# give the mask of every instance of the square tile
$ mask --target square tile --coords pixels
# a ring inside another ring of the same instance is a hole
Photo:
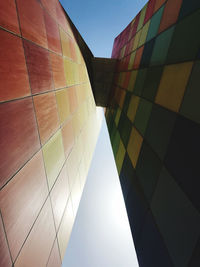
[[[200,123],[200,107],[199,102],[200,96],[199,87],[200,79],[199,75],[200,71],[200,61],[198,61],[194,63],[194,65],[192,71],[184,96],[180,110],[180,113],[186,117],[190,119],[196,121],[194,122]]]
[[[169,27],[177,22],[180,10],[182,4],[182,0],[168,0],[165,5],[165,6],[162,18],[159,29],[159,33],[165,30]]]
[[[136,169],[137,162],[141,148],[143,140],[143,138],[140,134],[135,127],[133,127],[131,133],[129,140],[128,146],[127,147],[127,151],[130,159],[131,159],[132,164]]]
[[[58,109],[59,116],[60,120],[60,124],[64,124],[62,123],[69,117],[70,113],[70,106],[68,93],[68,89],[61,89],[63,90],[56,91],[56,97]]]
[[[140,101],[136,114],[134,122],[134,124],[139,131],[144,136],[147,126],[150,116],[152,108],[152,103],[144,99],[140,99]]]
[[[143,142],[139,157],[137,162],[136,171],[137,177],[138,175],[139,182],[141,186],[148,201],[149,202],[150,202],[158,180],[162,166],[162,164],[160,160],[156,155],[152,149],[145,143],[147,142]]]
[[[115,160],[116,160],[116,164],[118,171],[119,175],[122,167],[122,166],[125,155],[125,153],[126,151],[124,146],[122,142],[120,141],[119,147]]]
[[[151,19],[151,20],[147,36],[147,39],[146,40],[148,41],[155,37],[157,35],[159,27],[163,12],[164,8],[164,6],[161,8],[155,13]]]
[[[51,249],[56,236],[51,206],[49,198],[48,198],[39,215],[21,251],[15,263],[15,267],[27,266],[31,267],[40,266],[46,266]]]
[[[176,119],[177,115],[177,114],[161,107],[157,105],[153,105],[152,111],[151,114],[145,134],[145,139],[150,145],[157,154],[161,160],[163,160],[167,150],[168,144],[169,146],[170,139]]]
[[[154,8],[156,3],[156,0],[150,0],[148,3],[145,17],[144,22],[144,24],[151,18],[154,12]]]
[[[2,220],[0,217],[0,245],[1,243],[0,248],[1,248],[0,251],[0,265],[6,267],[11,267],[12,265],[12,263],[8,247],[5,234],[3,226]]]
[[[58,176],[59,172],[60,172],[65,160],[63,144],[62,139],[61,131],[59,130],[43,147],[43,152],[45,167],[48,181],[49,189],[51,189],[54,183]]]
[[[191,1],[183,0],[179,16],[179,20],[183,18],[185,16],[190,14],[190,13],[194,12],[200,8],[200,2],[195,0],[189,0]]]
[[[170,47],[167,58],[167,64],[173,63],[181,61],[186,61],[195,59],[196,56],[199,49],[200,43],[199,26],[198,28],[200,17],[200,10],[198,10],[193,14],[189,16],[188,16],[177,24],[174,33]]]
[[[173,111],[178,112],[180,107],[187,84],[192,69],[193,63],[194,62],[188,62],[184,63],[171,65],[166,66],[164,69],[159,87],[157,93],[155,100],[155,103],[159,104]]]
[[[141,60],[144,49],[144,46],[140,47],[139,49],[137,49],[135,58],[133,66],[134,69],[138,69],[140,65]]]
[[[69,187],[67,171],[66,165],[64,165],[54,186],[50,194],[51,198],[52,206],[56,228],[56,230],[58,230],[60,222],[64,212],[64,210],[68,200],[70,192]]]
[[[156,3],[154,8],[154,12],[156,12],[159,8],[160,10],[160,7],[167,1],[165,0],[156,0]]]
[[[174,26],[170,28],[162,33],[156,38],[154,47],[150,62],[150,65],[161,65],[165,64],[165,63],[170,45],[171,41],[174,31]]]
[[[152,200],[151,207],[156,220],[156,222],[164,239],[166,245],[168,249],[170,255],[174,263],[174,266],[180,266],[187,267],[193,251],[195,247],[199,237],[200,233],[200,215],[196,209],[195,209],[190,201],[166,170],[167,169],[162,169],[154,195]]]
[[[49,259],[47,265],[47,267],[60,267],[62,264],[59,251],[57,239],[56,239],[53,246]]]
[[[46,48],[48,47],[47,44],[47,39],[45,26],[43,10],[40,4],[37,0],[28,0],[30,1],[22,0],[16,0],[18,11],[22,36],[29,40],[38,44]]]
[[[0,192],[0,207],[1,209],[10,249],[13,260],[15,260],[33,224],[37,217],[42,206],[43,205],[48,194],[48,190],[43,159],[42,154],[43,153],[39,152],[28,162]],[[31,205],[31,209],[29,208]]]
[[[63,126],[61,130],[62,130],[63,145],[64,145],[65,156],[66,158],[70,155],[69,154],[71,151],[74,144],[75,139],[73,127],[72,120],[68,121],[63,125]]]
[[[73,113],[77,110],[78,106],[77,96],[76,92],[76,88],[77,87],[73,86],[71,87],[70,87],[67,89],[69,102],[70,108],[70,112]]]
[[[5,31],[0,29],[0,59],[1,63],[0,68],[0,79],[1,77],[0,92],[1,92],[0,101],[5,101],[30,95],[30,90],[26,65],[22,41],[21,39]],[[6,1],[1,1],[4,2]]]
[[[128,119],[126,115],[122,112],[121,115],[118,127],[119,132],[122,140],[125,147],[127,147],[131,131],[132,127],[131,121]]]
[[[41,2],[43,6],[52,16],[55,20],[57,19],[56,6],[57,8],[58,2],[57,0],[41,0]]]
[[[60,28],[60,34],[61,40],[62,50],[63,56],[70,58],[71,58],[71,48],[70,41],[71,37],[67,34]]]
[[[142,94],[143,89],[144,85],[145,78],[146,76],[147,70],[146,68],[144,69],[139,68],[141,69],[139,70],[138,71],[137,77],[133,91],[133,94],[136,95],[141,96]]]
[[[32,100],[31,98],[26,98],[26,99],[8,102],[6,103],[0,104],[0,118],[1,116],[0,126],[1,130],[0,135],[0,163],[0,174],[1,172],[0,186],[2,186],[14,175],[16,171],[24,165],[40,147],[38,132],[34,112]]]
[[[58,233],[58,237],[57,235],[60,251],[62,261],[63,260],[69,240],[71,233],[74,221],[74,217],[72,208],[71,199],[70,197],[70,200],[69,200],[63,216],[61,224]]]
[[[15,1],[13,0],[9,0],[5,1],[1,1],[0,4],[0,26],[2,26],[4,28],[17,34],[20,34],[18,19],[17,14]]]
[[[133,91],[133,90],[137,76],[138,71],[136,70],[130,72],[130,77],[127,89],[129,91]]]
[[[35,109],[36,116],[38,125],[41,143],[43,144],[55,133],[59,126],[59,119],[55,94],[54,92],[45,94],[38,95],[33,97]]]
[[[57,53],[62,54],[61,44],[60,37],[59,29],[57,24],[53,18],[45,11],[44,10],[44,15],[46,31],[48,44],[48,48],[53,51]]]
[[[200,201],[199,188],[200,184],[199,179],[200,175],[199,162],[200,140],[199,142],[200,126],[196,123],[181,116],[178,116],[173,130],[171,138],[165,158],[165,165],[169,172],[174,178],[182,189],[189,197],[195,207],[200,211]]]
[[[146,216],[145,221],[143,225],[143,229],[141,231],[139,239],[137,243],[136,250],[137,255],[139,263],[140,266],[144,267],[149,266],[153,267],[155,266],[170,267],[174,266],[169,256],[169,254],[165,245],[162,237],[158,230],[153,218],[150,212],[148,212]]]
[[[146,75],[145,79],[142,93],[142,97],[146,98],[146,99],[151,101],[154,102],[154,99],[156,95],[158,87],[159,87],[161,76],[162,76],[163,68],[162,66],[157,66],[155,67],[151,67],[147,69]]]
[[[147,7],[147,3],[142,9],[140,12],[140,16],[138,25],[137,30],[137,31],[141,29],[144,23],[144,21],[146,13]]]
[[[47,91],[52,90],[54,89],[50,62],[48,50],[42,48],[25,40],[24,41],[24,46],[27,63],[28,70],[32,94],[35,94]]]
[[[139,45],[137,46],[139,46],[143,45],[146,41],[146,39],[148,32],[150,24],[150,20],[143,26],[139,42]]]
[[[52,70],[53,75],[54,85],[55,89],[64,88],[66,86],[66,82],[64,70],[64,65],[62,56],[56,55],[58,54],[50,53],[50,57]]]
[[[132,95],[130,101],[127,113],[127,115],[131,122],[134,122],[136,113],[139,105],[140,98],[138,96]]]
[[[146,43],[144,47],[144,49],[141,60],[140,64],[140,68],[148,67],[150,63],[150,61],[154,47],[155,41],[155,39],[152,39],[152,40]]]
[[[72,61],[65,58],[64,59],[64,70],[67,86],[70,86],[78,83],[77,79],[76,78],[76,74],[78,66],[73,62]]]

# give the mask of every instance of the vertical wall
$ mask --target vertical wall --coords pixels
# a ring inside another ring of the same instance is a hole
[[[150,0],[120,35],[115,39],[112,57],[120,59],[115,74],[115,80],[110,98],[110,107],[106,113],[107,121],[111,139],[127,209],[133,237],[140,265],[147,267],[169,266],[184,267],[195,267],[200,266],[200,196],[199,192],[200,184],[199,154],[200,148],[200,38],[199,30],[200,26],[200,2],[195,0]]]
[[[0,266],[7,267],[12,265],[29,267],[60,266],[69,238],[90,163],[99,128],[99,122],[96,116],[96,109],[85,63],[63,10],[61,6],[57,0],[8,0],[0,2],[0,140],[0,208],[1,212],[0,221]]]

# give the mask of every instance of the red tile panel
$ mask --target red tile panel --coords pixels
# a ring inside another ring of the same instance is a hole
[[[30,95],[30,89],[29,85],[25,59],[22,41],[20,38],[3,30],[0,30],[0,63],[1,61],[0,68],[0,101],[4,101],[16,98],[18,98]]]
[[[27,64],[29,75],[32,94],[48,91],[53,89],[53,81],[52,77],[51,68],[49,57],[49,54],[47,50],[40,47],[25,40],[24,41],[24,45],[27,62]]]
[[[47,196],[48,192],[47,184],[42,156],[42,152],[39,152],[30,160],[0,192],[0,205],[7,235],[10,249],[14,261],[35,220]]]
[[[58,22],[66,32],[69,32],[69,26],[68,22],[66,18],[66,16],[60,3],[59,2],[56,6],[57,22],[58,20]]]
[[[5,267],[11,267],[12,265],[12,264],[10,256],[8,247],[6,239],[4,230],[2,220],[0,216],[0,266]]]
[[[52,250],[51,253],[47,266],[48,267],[61,267],[61,265],[62,265],[60,256],[57,242],[57,239],[56,239]]]
[[[56,6],[58,5],[58,1],[56,0],[41,0],[41,2],[44,8],[51,14],[54,19],[57,19]]]
[[[18,19],[16,9],[15,1],[13,0],[4,0],[0,1],[0,26],[1,26],[15,33],[20,34]]]
[[[32,155],[40,148],[39,139],[33,107],[32,98],[26,98],[26,99],[9,102],[0,104],[0,152],[0,171],[1,175],[0,180],[0,186],[3,186],[7,181]]]
[[[168,0],[165,6],[162,18],[159,29],[159,33],[163,31],[175,23],[176,23],[182,3],[182,0]]]
[[[64,70],[63,58],[60,56],[53,53],[50,53],[51,64],[52,68],[54,83],[54,85],[56,89],[60,88],[64,88],[66,85],[66,81],[65,77]]]
[[[139,21],[140,17],[140,13],[142,12],[139,12],[135,19],[135,21],[133,27],[132,35],[133,37],[136,33]]]
[[[17,2],[18,11],[20,22],[20,23],[22,34],[25,38],[34,42],[42,46],[47,48],[47,41],[45,25],[44,20],[43,10],[38,0],[16,0]]]
[[[66,158],[67,158],[70,152],[71,151],[74,144],[74,134],[72,121],[68,121],[63,127],[62,129],[62,133],[64,149]]]
[[[133,67],[134,69],[138,69],[139,68],[142,55],[143,54],[144,46],[141,47],[137,50],[135,58]]]
[[[58,129],[59,125],[59,118],[57,110],[57,106],[55,94],[54,92],[50,92],[52,93],[43,94],[35,96],[34,97],[34,102],[37,120],[39,129],[40,139],[42,144],[44,144],[52,135]]]
[[[150,0],[148,3],[148,4],[145,17],[144,22],[145,25],[146,23],[152,16],[154,12],[154,8],[156,3],[156,0]]]
[[[76,91],[76,86],[71,86],[73,87],[68,88],[68,94],[70,106],[70,112],[73,113],[75,112],[78,106]]]
[[[15,267],[42,267],[46,266],[54,240],[55,240],[55,230],[52,213],[51,207],[50,200],[48,199],[42,209],[24,245],[15,263]]]
[[[167,1],[165,0],[156,0],[156,3],[154,9],[154,13]]]
[[[64,210],[68,200],[70,191],[69,190],[68,178],[67,173],[66,165],[65,165],[62,170],[51,192],[52,207],[53,209],[54,217],[55,221],[56,229],[58,229],[61,219],[63,215]]]
[[[51,50],[60,54],[62,53],[60,40],[60,36],[58,26],[54,19],[46,12],[44,14],[46,30],[48,43],[48,48]]]

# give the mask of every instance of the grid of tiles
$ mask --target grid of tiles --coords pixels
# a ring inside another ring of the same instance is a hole
[[[39,267],[50,266],[55,267],[60,266],[65,252],[80,199],[97,137],[99,126],[96,114],[96,108],[88,77],[86,66],[65,14],[58,0],[8,0],[0,2],[0,95],[0,188],[0,213],[0,266],[6,267],[13,266]]]
[[[200,148],[200,58],[200,37],[199,33],[200,21],[200,2],[195,0],[150,0],[120,35],[115,39],[112,56],[118,60],[113,88],[110,100],[110,107],[106,113],[107,122],[114,152],[135,245],[140,265],[144,267],[157,266],[195,267],[200,266],[200,196],[199,192],[200,184],[199,154]]]

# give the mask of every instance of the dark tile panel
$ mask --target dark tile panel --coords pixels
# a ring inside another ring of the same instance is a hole
[[[136,250],[140,267],[156,267],[160,266],[165,267],[174,267],[172,263],[166,248],[155,224],[152,216],[150,212],[146,215],[146,219],[141,233],[140,239],[136,247]]]
[[[151,198],[156,186],[158,178],[159,177],[162,166],[162,164],[160,160],[149,146],[144,142],[143,142],[136,168],[136,173],[140,184],[148,201],[150,202]]]
[[[151,114],[145,134],[145,138],[150,145],[160,158],[162,160],[163,160],[167,150],[170,139],[176,119],[177,115],[177,114],[168,110],[157,105],[153,105],[152,111]]]
[[[199,162],[200,140],[199,138],[200,134],[200,125],[185,118],[181,116],[179,116],[176,121],[174,128],[168,148],[165,159],[166,166],[170,173],[188,196],[195,206],[200,210],[200,196],[199,192],[200,182],[199,178],[200,176]]]

